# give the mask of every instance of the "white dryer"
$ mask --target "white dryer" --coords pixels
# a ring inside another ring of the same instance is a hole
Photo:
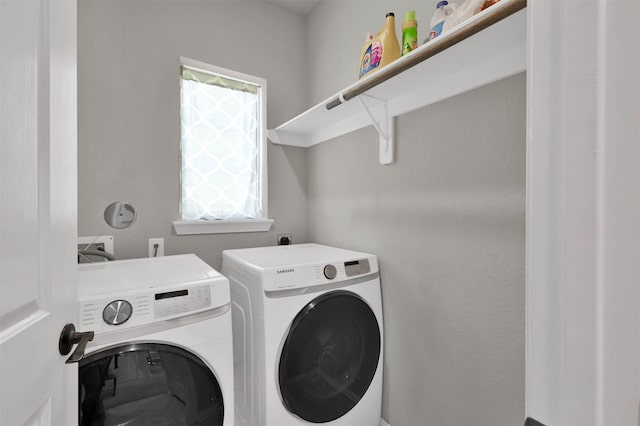
[[[229,281],[196,256],[185,255],[115,261],[79,265],[80,331],[94,330],[95,335],[79,365],[79,425],[209,425],[230,426],[234,425],[233,366]]]
[[[383,323],[380,284],[377,260],[373,255],[313,244],[293,245],[223,251],[222,273],[229,278],[231,288],[234,344],[236,424],[248,426],[307,426],[317,423],[333,426],[378,426],[381,415],[383,349]]]

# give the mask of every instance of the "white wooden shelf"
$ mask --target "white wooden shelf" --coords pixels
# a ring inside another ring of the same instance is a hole
[[[449,32],[429,42],[377,72],[369,75],[340,92],[274,129],[268,129],[268,137],[273,143],[302,147],[309,147],[373,124],[380,133],[380,163],[385,164],[393,163],[393,117],[400,115],[516,74],[526,70],[526,0],[503,0],[454,28]]]

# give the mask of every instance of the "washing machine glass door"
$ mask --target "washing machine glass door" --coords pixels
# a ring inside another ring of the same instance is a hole
[[[320,423],[332,421],[344,415],[358,403],[367,390],[375,374],[380,354],[381,344],[380,329],[374,313],[368,305],[355,294],[343,290],[324,294],[313,300],[299,312],[292,323],[281,353],[278,372],[281,397],[286,408],[292,413],[309,422]]]
[[[79,425],[150,425],[159,426],[223,425],[224,407],[221,389],[212,371],[195,355],[181,348],[165,344],[147,343],[123,344],[94,353],[82,360],[79,369]]]

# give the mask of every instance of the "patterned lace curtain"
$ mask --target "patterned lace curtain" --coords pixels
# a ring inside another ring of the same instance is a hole
[[[181,127],[182,171],[181,220],[262,219],[260,173],[259,86],[213,74],[209,74],[182,66],[181,71]]]

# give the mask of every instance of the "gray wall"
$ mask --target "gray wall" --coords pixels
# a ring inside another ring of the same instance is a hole
[[[291,232],[295,243],[307,241],[306,186],[306,153],[303,149],[269,145],[269,214],[276,222],[271,232],[188,236],[176,236],[170,223],[178,218],[180,160],[179,153],[179,57],[183,56],[264,78],[268,80],[268,126],[272,127],[299,113],[306,104],[306,80],[303,60],[306,44],[303,18],[264,2],[214,1],[116,1],[80,0],[78,10],[78,116],[79,126],[78,149],[78,235],[83,236],[104,234],[115,236],[115,251],[118,258],[147,257],[147,240],[151,237],[165,237],[165,254],[195,253],[216,268],[220,268],[222,249],[276,244],[277,233]],[[105,207],[113,201],[128,201],[137,209],[138,219],[130,229],[114,230],[106,225],[102,215]]]
[[[374,253],[380,263],[386,337],[383,416],[392,426],[508,426],[524,423],[524,318],[525,200],[525,75],[519,75],[397,118],[395,164],[382,167],[378,162],[377,133],[371,127],[309,149],[309,179],[308,198],[310,237],[315,242]]]
[[[310,240],[376,254],[380,262],[385,322],[385,346],[383,417],[393,426],[510,426],[524,423],[525,382],[524,337],[525,185],[525,75],[519,75],[396,118],[396,162],[382,167],[378,161],[378,136],[372,126],[314,147],[308,150],[308,203]],[[325,1],[315,8],[308,23],[310,48],[316,46],[308,61],[313,74],[309,101],[317,103],[355,81],[357,61],[365,31],[378,31],[388,11],[395,12],[398,38],[404,10],[414,9],[418,12],[419,40],[425,39],[434,2]]]

